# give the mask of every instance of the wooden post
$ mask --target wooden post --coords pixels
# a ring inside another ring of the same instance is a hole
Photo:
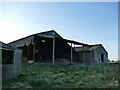
[[[90,57],[91,55],[90,61],[90,65],[92,62],[92,50],[90,50]]]
[[[55,37],[53,37],[53,48],[52,59],[53,65],[54,63],[54,62],[55,56],[54,58],[55,50]]]
[[[27,47],[27,60],[29,56],[29,44]]]
[[[72,43],[71,44],[71,62],[72,64],[73,54]]]
[[[35,63],[35,43],[33,41],[33,60]]]
[[[84,48],[84,44],[83,46],[83,63],[85,63],[85,55]]]

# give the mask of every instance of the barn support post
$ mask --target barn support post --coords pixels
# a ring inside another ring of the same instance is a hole
[[[84,44],[83,47],[83,65],[85,62],[85,55]]]
[[[71,44],[71,64],[73,61],[73,54],[72,43]]]
[[[76,57],[74,51],[73,54],[73,61],[76,62]],[[75,44],[74,42],[73,47],[75,50]]]
[[[27,59],[28,61],[29,53],[29,44],[27,47]]]
[[[35,42],[33,42],[33,60],[35,63]]]
[[[90,57],[91,55],[90,60],[90,64],[92,64],[92,50],[90,50]]]
[[[53,37],[53,50],[52,57],[52,61],[53,65],[55,62],[55,58],[54,53],[55,55],[55,37]]]

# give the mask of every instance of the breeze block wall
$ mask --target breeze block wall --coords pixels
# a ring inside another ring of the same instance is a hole
[[[13,57],[14,59],[14,63],[12,64],[3,64],[2,67],[2,80],[10,79],[14,77],[16,77],[20,74],[21,70],[22,54],[22,51],[20,50],[15,50],[14,53],[14,57]]]

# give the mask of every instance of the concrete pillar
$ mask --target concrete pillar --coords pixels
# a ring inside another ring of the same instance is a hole
[[[83,46],[83,63],[85,63],[85,56],[84,45]]]
[[[71,64],[73,61],[73,54],[72,43],[71,44]]]
[[[55,36],[53,39],[53,48],[52,59],[53,65],[55,62],[55,55],[54,57],[55,51]]]
[[[92,58],[93,60],[92,55],[92,50],[90,50],[90,64],[92,64]]]
[[[0,47],[0,64],[2,64],[2,49]]]
[[[0,90],[2,90],[2,65],[0,65]]]
[[[0,90],[2,90],[2,43],[0,43]]]

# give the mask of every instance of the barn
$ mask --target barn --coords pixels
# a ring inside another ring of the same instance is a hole
[[[18,76],[20,74],[21,68],[22,55],[22,51],[17,48],[10,45],[8,45],[0,41],[0,61],[1,75],[1,80],[4,80],[12,78]]]
[[[9,43],[9,45],[12,45],[22,50],[22,54],[23,62],[26,62],[31,60],[35,62],[46,63],[54,63],[52,64],[57,63],[82,63],[81,57],[83,59],[85,58],[83,57],[85,53],[85,51],[76,51],[76,45],[79,45],[81,48],[90,47],[92,46],[84,43],[81,43],[76,41],[65,39],[59,35],[56,31],[52,30],[49,31],[43,32],[34,34],[20,39]],[[79,52],[84,52],[83,56],[80,56]]]

